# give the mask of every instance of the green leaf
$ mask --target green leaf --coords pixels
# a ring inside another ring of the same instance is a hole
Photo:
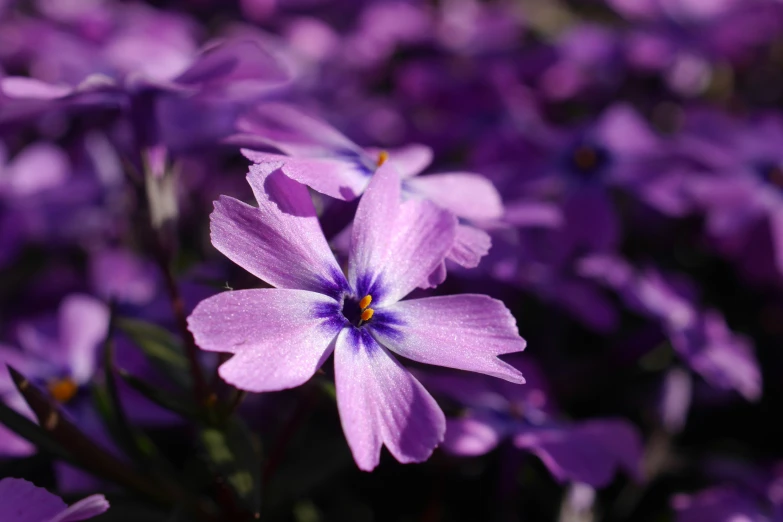
[[[186,396],[172,392],[167,391],[151,385],[121,369],[118,369],[118,373],[123,380],[131,387],[152,402],[163,408],[173,412],[188,420],[195,419],[198,415],[197,409]]]
[[[0,423],[19,436],[32,443],[41,450],[49,452],[62,459],[75,463],[75,459],[71,455],[59,442],[40,426],[1,402],[0,403]]]
[[[189,372],[190,368],[180,340],[169,331],[156,325],[143,321],[125,318],[119,318],[116,325],[130,337],[133,342],[142,350],[150,361],[181,387],[187,389],[191,388],[191,377]]]
[[[260,444],[244,423],[236,418],[232,418],[224,428],[210,427],[204,428],[199,435],[199,440],[208,463],[213,472],[222,476],[231,487],[243,507],[254,514],[259,513],[261,501],[261,477]]]

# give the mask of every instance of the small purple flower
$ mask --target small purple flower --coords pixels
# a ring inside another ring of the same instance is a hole
[[[0,481],[0,519],[10,522],[75,522],[89,519],[101,514],[109,509],[109,504],[103,495],[99,494],[92,495],[70,506],[66,505],[61,498],[40,487],[22,479],[12,478],[5,478]]]
[[[243,149],[244,155],[253,162],[283,160],[282,171],[291,178],[331,197],[348,201],[359,197],[367,187],[374,172],[387,161],[397,169],[403,180],[403,192],[406,197],[427,199],[450,211],[461,220],[456,229],[455,242],[447,258],[466,268],[475,268],[491,246],[490,236],[475,225],[496,220],[502,216],[503,208],[500,196],[490,181],[478,174],[465,172],[440,173],[418,176],[432,161],[432,150],[422,145],[412,145],[396,150],[363,149],[327,124],[304,114],[292,107],[280,104],[268,104],[257,107],[240,120],[238,126],[242,132],[229,140],[234,143],[263,148],[274,147],[291,157]],[[446,277],[446,266],[441,264],[424,287],[438,286]]]
[[[769,227],[775,265],[779,272],[783,272],[783,179],[783,122],[778,115],[769,114],[757,119],[739,122],[726,115],[710,112],[691,114],[681,139],[682,145],[698,161],[688,186],[693,198],[706,214],[707,229],[729,255],[742,256],[747,253],[749,233],[758,222],[766,222]]]
[[[281,161],[252,165],[248,179],[259,205],[256,209],[226,196],[217,201],[211,219],[212,242],[225,256],[276,288],[224,292],[200,303],[189,318],[189,326],[201,349],[235,354],[218,369],[221,377],[238,388],[259,393],[301,386],[334,352],[337,399],[342,425],[357,464],[363,470],[372,470],[378,463],[383,443],[400,462],[425,461],[443,437],[446,420],[431,395],[390,355],[390,350],[415,361],[484,373],[519,383],[525,382],[521,374],[496,356],[523,350],[526,343],[519,337],[514,318],[501,302],[477,294],[399,301],[420,284],[442,261],[454,241],[456,221],[452,214],[427,201],[409,200],[401,204],[400,178],[392,167],[384,164],[373,176],[359,204],[354,222],[347,278],[343,275],[322,233],[306,187],[284,175]]]
[[[48,390],[53,398],[75,414],[82,410],[76,397],[87,387],[96,369],[99,344],[106,336],[109,318],[108,309],[104,304],[89,296],[74,293],[63,300],[56,319],[21,324],[16,331],[21,350],[0,345],[0,362],[12,365],[33,382]],[[0,395],[3,401],[23,413],[30,414],[23,399],[14,386],[7,371],[3,368],[0,372]],[[0,453],[11,454],[30,454],[33,448],[26,444],[20,444],[18,436],[5,432],[0,444]]]
[[[623,468],[634,477],[639,478],[641,459],[641,442],[637,430],[627,421],[620,419],[600,419],[571,423],[558,420],[557,411],[543,377],[534,365],[527,362],[523,365],[517,357],[514,365],[525,373],[527,381],[526,386],[511,386],[504,382],[473,375],[430,375],[424,381],[436,392],[455,401],[466,408],[461,416],[447,419],[447,430],[443,446],[445,450],[456,455],[469,456],[482,455],[492,450],[504,439],[510,439],[516,447],[537,455],[557,480],[580,482],[594,486],[604,486],[610,482],[616,469]]]
[[[580,260],[578,269],[580,273],[616,291],[630,309],[658,322],[674,348],[692,369],[704,377],[712,386],[722,389],[733,389],[749,400],[757,400],[762,394],[761,374],[750,340],[730,330],[721,314],[714,310],[700,311],[693,302],[694,298],[683,283],[672,277],[666,277],[653,268],[637,270],[619,257],[594,255]]]
[[[747,60],[754,50],[774,39],[781,27],[780,7],[776,2],[733,0],[684,0],[670,1],[648,0],[608,0],[612,7],[635,23],[628,31],[625,44],[627,59],[632,66],[644,70],[662,73],[671,88],[681,94],[695,95],[704,91],[711,81],[714,65],[721,62],[739,63]]]

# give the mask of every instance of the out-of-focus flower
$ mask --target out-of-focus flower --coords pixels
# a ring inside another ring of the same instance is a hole
[[[76,411],[79,393],[85,391],[95,371],[99,346],[106,336],[109,318],[107,306],[87,295],[74,294],[65,298],[60,307],[57,317],[32,323],[22,323],[17,330],[19,349],[7,346],[0,348],[0,361],[14,367],[34,383],[48,390],[54,400],[65,405],[67,410]],[[13,407],[18,407],[22,413],[30,413],[17,391],[7,371],[3,369],[0,373],[0,392],[4,401]],[[26,444],[20,445],[16,436],[9,433],[9,439],[0,441],[0,451],[13,454],[13,448],[18,448],[27,454],[31,448]]]
[[[466,408],[462,415],[447,419],[447,430],[443,446],[446,451],[457,455],[470,456],[481,455],[493,450],[503,439],[510,439],[516,447],[537,455],[557,480],[580,482],[594,486],[604,486],[611,481],[616,469],[623,469],[636,478],[640,477],[641,441],[635,426],[623,419],[599,419],[569,423],[558,419],[557,410],[542,374],[529,361],[521,362],[518,357],[513,364],[525,374],[527,382],[525,386],[514,386],[502,381],[471,375],[430,375],[423,380],[433,391],[453,400]]]
[[[758,400],[762,392],[761,374],[750,340],[731,331],[720,313],[714,310],[701,311],[694,305],[692,295],[653,268],[638,271],[625,261],[617,257],[596,255],[582,259],[579,264],[580,273],[597,281],[616,291],[630,309],[658,322],[674,348],[693,370],[700,374],[713,386],[723,389],[733,389],[749,400]]]
[[[289,75],[275,59],[255,42],[244,40],[216,41],[198,53],[190,53],[184,65],[180,60],[166,60],[160,69],[148,71],[149,63],[143,56],[158,54],[144,49],[150,40],[141,33],[117,45],[116,53],[122,66],[107,73],[99,70],[74,83],[53,83],[27,77],[11,76],[0,79],[0,123],[28,119],[63,110],[116,109],[125,114],[132,125],[137,150],[141,150],[149,171],[156,175],[163,174],[168,150],[190,150],[215,142],[233,131],[235,120],[244,105],[259,100],[287,81]]]
[[[747,59],[753,50],[770,41],[778,34],[783,23],[781,6],[764,0],[656,0],[646,1],[624,0],[609,0],[609,4],[629,19],[638,22],[630,28],[624,45],[629,63],[643,70],[663,73],[672,89],[681,94],[695,95],[704,91],[711,81],[714,67],[722,62],[739,63]]]
[[[412,145],[399,149],[387,151],[361,148],[328,124],[306,115],[289,106],[277,104],[267,104],[256,108],[238,123],[239,128],[245,132],[232,138],[232,142],[277,148],[291,157],[250,150],[242,151],[253,162],[284,160],[282,171],[291,178],[329,196],[344,200],[354,200],[366,189],[374,172],[387,161],[396,168],[402,178],[403,195],[408,198],[427,199],[448,210],[461,220],[457,227],[455,242],[448,255],[449,259],[466,268],[474,268],[489,250],[491,242],[488,234],[479,228],[481,224],[498,220],[502,216],[503,208],[500,196],[490,181],[481,175],[465,172],[454,172],[419,175],[432,161],[432,151],[424,145]],[[446,277],[445,264],[441,264],[424,286],[438,286]]]
[[[496,356],[525,349],[512,316],[501,302],[477,294],[400,301],[440,264],[453,243],[456,221],[452,214],[425,200],[401,201],[400,177],[390,164],[378,168],[359,203],[353,228],[347,280],[343,275],[320,230],[314,207],[305,187],[284,175],[282,161],[252,165],[248,179],[260,207],[254,208],[227,197],[220,198],[211,217],[213,245],[232,260],[276,288],[225,292],[201,302],[188,320],[200,348],[235,354],[218,369],[223,379],[243,390],[262,392],[289,388],[305,383],[334,351],[337,398],[343,428],[357,464],[365,471],[376,467],[383,443],[400,462],[424,461],[444,436],[445,418],[430,394],[390,355],[389,350],[416,361],[489,374],[518,383],[525,382],[519,372]]]
[[[0,518],[9,522],[75,522],[89,519],[101,514],[109,509],[109,504],[103,495],[99,494],[92,495],[74,504],[69,507],[61,498],[40,487],[22,479],[12,478],[5,478],[0,481]]]
[[[693,198],[705,212],[707,229],[721,244],[730,256],[740,257],[747,250],[749,233],[754,225],[765,220],[769,226],[775,265],[783,274],[783,153],[783,122],[778,115],[769,114],[756,120],[739,121],[718,113],[702,112],[690,116],[682,135],[682,145],[693,157],[696,162],[689,185]]]
[[[673,497],[671,503],[676,513],[676,522],[733,522],[737,521],[758,522],[783,522],[783,470],[779,464],[771,466],[758,467],[746,463],[713,461],[706,464],[708,476],[719,485],[691,494],[678,494]]]

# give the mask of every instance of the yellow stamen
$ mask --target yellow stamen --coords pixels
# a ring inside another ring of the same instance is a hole
[[[370,295],[366,295],[359,303],[359,307],[363,310],[367,308],[371,304],[372,300],[372,296]]]
[[[389,153],[385,150],[380,152],[378,157],[377,164],[378,167],[382,166],[388,159],[389,157]]]
[[[76,394],[78,390],[78,385],[69,377],[59,379],[54,379],[49,382],[47,386],[50,393],[55,400],[60,403],[66,403],[72,399]]]
[[[368,321],[372,318],[374,314],[374,310],[372,308],[368,308],[364,310],[363,311],[361,315],[361,321],[364,322]]]

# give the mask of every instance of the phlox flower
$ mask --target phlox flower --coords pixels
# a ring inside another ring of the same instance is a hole
[[[630,422],[620,418],[603,418],[577,422],[568,422],[560,419],[555,402],[542,373],[528,360],[522,361],[516,358],[511,362],[526,375],[527,385],[517,386],[478,375],[460,375],[433,373],[421,378],[439,396],[457,403],[462,409],[460,415],[448,418],[446,435],[443,445],[445,451],[459,456],[478,456],[490,452],[505,440],[510,440],[515,447],[538,456],[554,477],[560,482],[571,481],[598,487],[608,485],[617,469],[623,469],[636,478],[640,476],[642,446],[638,431]]]
[[[69,507],[64,503],[62,499],[46,490],[22,479],[12,478],[4,478],[0,483],[0,519],[15,522],[76,522],[92,518],[103,513],[109,509],[109,503],[102,494],[96,494],[85,498]]]
[[[400,301],[440,264],[454,241],[456,220],[451,213],[426,200],[401,201],[400,179],[394,168],[387,164],[377,170],[359,203],[353,226],[347,277],[342,272],[323,235],[306,187],[284,175],[282,162],[264,162],[251,167],[248,179],[259,206],[254,208],[229,197],[220,197],[211,216],[212,244],[226,256],[275,288],[223,292],[200,303],[187,321],[201,349],[235,354],[217,370],[224,381],[254,393],[280,390],[304,384],[333,352],[339,414],[348,443],[359,468],[370,471],[378,464],[382,444],[401,462],[425,461],[444,436],[446,418],[426,389],[389,353],[393,352],[416,361],[483,373],[518,383],[525,382],[520,372],[496,356],[523,350],[526,344],[518,333],[514,318],[501,302],[482,295],[446,296]]]
[[[408,198],[425,198],[452,212],[459,220],[453,246],[447,258],[465,268],[474,268],[489,251],[492,241],[482,227],[501,218],[503,211],[501,197],[490,181],[478,174],[466,172],[435,173],[419,176],[432,162],[432,150],[427,146],[415,144],[387,151],[360,147],[330,125],[287,105],[270,103],[258,106],[237,120],[240,133],[230,138],[230,142],[252,148],[275,148],[288,156],[246,149],[242,153],[253,162],[284,160],[283,173],[321,193],[337,199],[349,201],[358,198],[366,189],[374,172],[387,161],[395,165],[402,179],[403,194]],[[424,286],[436,286],[445,280],[446,267],[441,263]]]
[[[639,270],[615,255],[596,255],[583,257],[576,266],[579,273],[615,291],[629,309],[657,322],[674,349],[690,367],[715,388],[736,391],[748,400],[758,400],[762,393],[762,375],[750,340],[734,332],[727,326],[722,314],[715,310],[700,310],[686,282],[671,276],[666,276],[653,268]]]

